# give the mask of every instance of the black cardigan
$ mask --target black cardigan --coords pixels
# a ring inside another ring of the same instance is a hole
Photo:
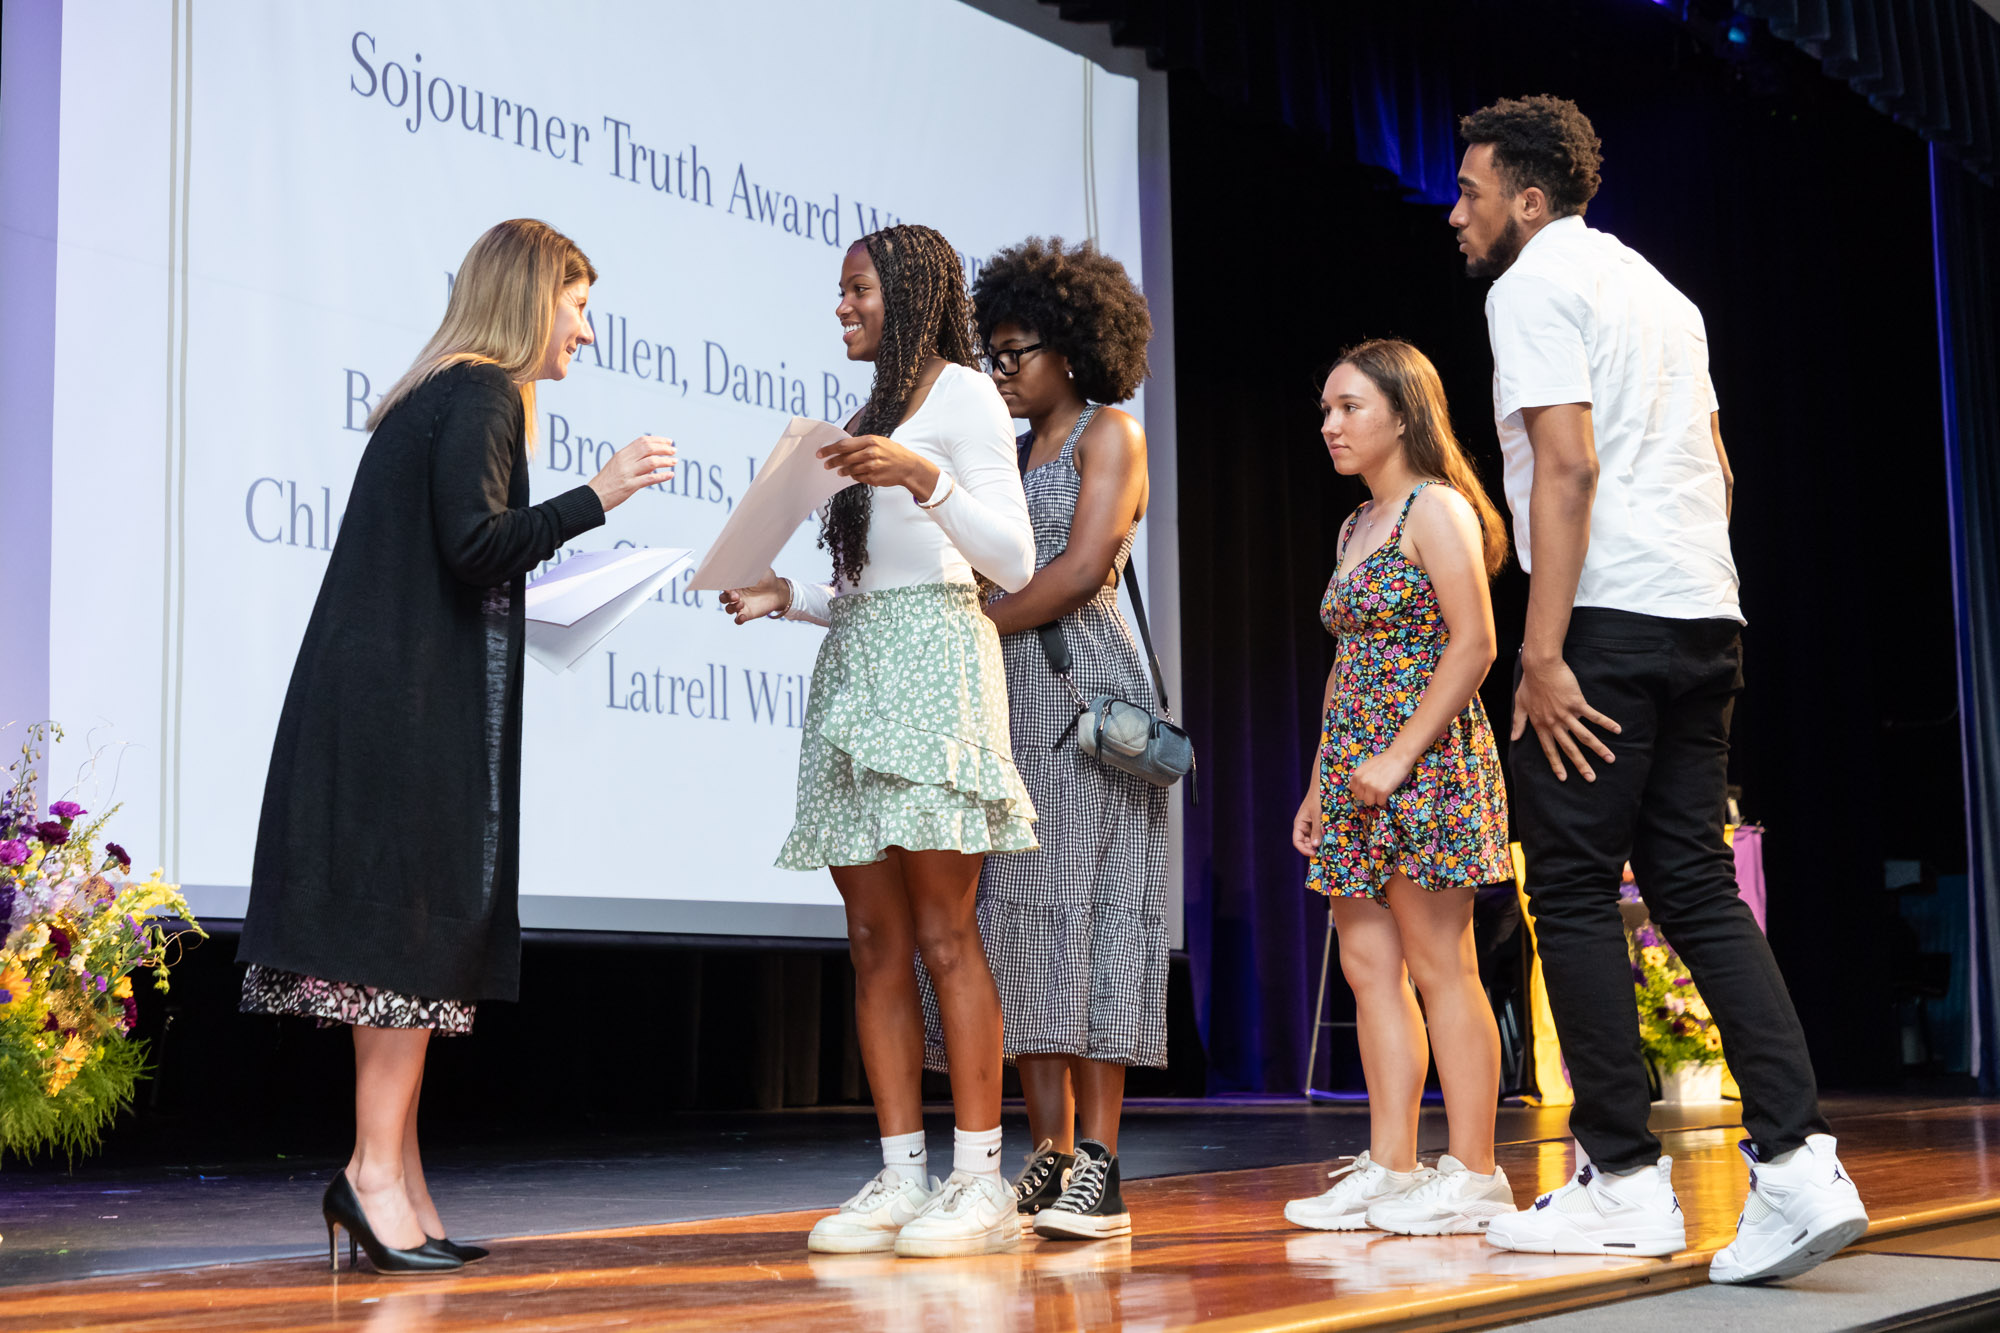
[[[490,365],[458,365],[437,374],[391,411],[366,446],[283,705],[268,772],[239,960],[418,996],[466,1001],[516,998],[519,971],[518,858],[525,574],[571,539],[605,521],[596,492],[583,485],[531,508],[521,396],[503,372]]]

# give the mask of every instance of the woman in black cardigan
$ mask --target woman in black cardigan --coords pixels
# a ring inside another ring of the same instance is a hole
[[[249,962],[241,1007],[352,1025],[356,1060],[356,1146],[322,1203],[336,1266],[335,1226],[345,1227],[380,1271],[444,1271],[485,1254],[449,1241],[426,1189],[417,1147],[417,1104],[430,1032],[469,1032],[477,1000],[516,998],[518,973],[518,825],[525,575],[635,492],[672,477],[673,444],[648,435],[631,442],[588,484],[530,506],[528,450],[537,380],[563,378],[574,353],[593,338],[583,311],[596,271],[575,244],[542,222],[518,219],[496,225],[475,243],[458,271],[442,324],[411,368],[376,406],[342,526],[286,694],[269,768],[239,959]]]

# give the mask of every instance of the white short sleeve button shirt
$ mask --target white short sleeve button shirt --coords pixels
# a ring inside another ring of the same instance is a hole
[[[1638,253],[1576,216],[1545,225],[1489,291],[1486,310],[1494,361],[1494,411],[1505,467],[1505,487],[1522,567],[1531,567],[1530,498],[1535,460],[1521,416],[1522,409],[1580,402],[1590,404],[1600,474],[1591,516],[1590,541],[1574,604],[1678,619],[1729,618],[1741,621],[1737,575],[1728,539],[1726,489],[1709,422],[1717,404],[1708,369],[1706,331],[1699,310]]]

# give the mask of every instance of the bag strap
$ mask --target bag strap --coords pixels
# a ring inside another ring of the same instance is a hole
[[[1150,669],[1161,712],[1171,718],[1171,708],[1164,685],[1161,663],[1153,647],[1141,589],[1142,579],[1133,578],[1126,582],[1133,606],[1134,616]]]

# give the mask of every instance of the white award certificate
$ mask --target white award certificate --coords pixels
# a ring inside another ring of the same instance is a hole
[[[692,562],[692,552],[686,548],[631,548],[572,555],[543,577],[527,585],[525,600],[527,654],[557,674],[571,669],[608,634]]]
[[[689,587],[699,590],[719,590],[750,586],[759,582],[796,529],[834,494],[852,483],[816,456],[818,450],[849,435],[840,427],[811,418],[793,417],[695,571]]]

